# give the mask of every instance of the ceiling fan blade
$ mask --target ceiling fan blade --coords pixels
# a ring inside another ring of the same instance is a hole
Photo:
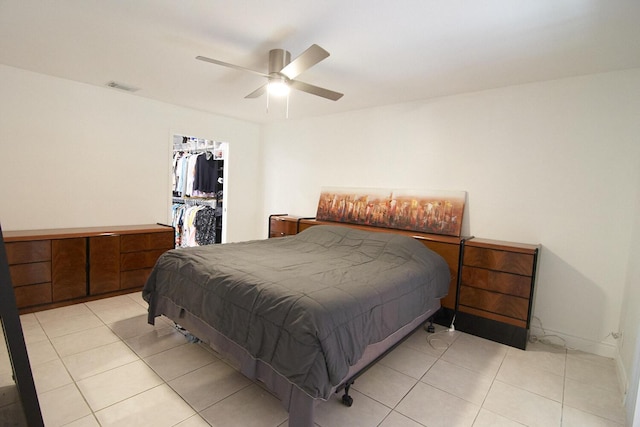
[[[244,97],[247,98],[255,98],[259,97],[265,93],[267,88],[267,84],[265,84],[246,96]]]
[[[325,98],[331,100],[336,101],[341,98],[344,94],[337,92],[333,91],[295,80],[290,80],[289,85],[295,89],[302,91]]]
[[[264,73],[243,67],[214,59],[202,56],[197,56],[196,59],[206,62],[231,68],[242,71],[248,72],[264,77],[269,77],[269,75]]]
[[[331,54],[316,44],[313,44],[306,50],[282,69],[280,73],[286,76],[287,78],[292,79],[298,76],[304,71],[328,57]]]

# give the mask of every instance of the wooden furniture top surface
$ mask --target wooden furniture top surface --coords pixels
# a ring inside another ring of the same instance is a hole
[[[142,225],[136,225],[114,226],[92,227],[68,228],[29,230],[3,231],[3,234],[5,242],[12,242],[36,240],[59,239],[82,237],[90,237],[116,235],[165,232],[172,230],[172,227],[166,225],[152,224],[146,224]]]
[[[540,245],[529,244],[503,241],[480,238],[473,238],[466,241],[464,245],[468,246],[498,250],[526,253],[532,254],[540,248]]]
[[[363,225],[337,222],[314,220],[316,219],[300,219],[300,225],[331,225],[344,226],[368,231],[372,231],[392,233],[404,235],[415,238],[415,239],[454,244],[459,244],[466,237],[461,237],[433,234],[408,230],[396,229]]]
[[[300,219],[301,217],[293,215],[285,214],[276,214],[270,216],[270,219],[273,220],[292,221],[296,221]]]

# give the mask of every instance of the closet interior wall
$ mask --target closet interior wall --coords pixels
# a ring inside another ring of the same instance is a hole
[[[175,247],[182,247],[209,245],[223,242],[224,212],[224,198],[225,160],[228,148],[228,143],[174,134],[173,141],[172,170],[172,225],[175,231]]]

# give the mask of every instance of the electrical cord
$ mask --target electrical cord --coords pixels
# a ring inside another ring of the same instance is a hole
[[[432,348],[436,350],[445,350],[449,348],[450,344],[446,339],[439,338],[438,335],[448,334],[453,331],[449,330],[451,329],[447,329],[438,332],[432,333],[431,334],[427,336],[427,341]],[[435,347],[434,342],[440,342],[438,341],[446,343],[445,344],[444,346],[436,346]]]
[[[531,318],[537,320],[544,335],[539,336],[535,335],[530,335],[529,340],[530,343],[534,343],[538,342],[543,344],[561,348],[567,350],[575,350],[577,349],[568,346],[565,339],[559,335],[553,334],[548,334],[544,328],[541,319],[535,316]],[[561,344],[552,341],[551,338],[555,339],[560,340]]]
[[[436,350],[445,350],[449,348],[450,344],[447,340],[437,337],[437,335],[448,334],[455,331],[454,323],[455,321],[455,313],[452,321],[448,329],[437,332],[430,333],[427,337],[427,341],[432,348]],[[446,343],[444,347],[437,347],[432,343],[439,341]]]

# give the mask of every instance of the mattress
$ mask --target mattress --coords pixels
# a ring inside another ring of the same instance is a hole
[[[190,318],[209,326],[253,358],[270,367],[310,398],[327,399],[362,357],[367,348],[385,339],[433,309],[434,303],[447,293],[450,277],[449,269],[443,258],[412,238],[396,234],[371,232],[339,226],[313,226],[297,235],[283,238],[170,250],[158,260],[143,290],[143,296],[150,304],[150,318],[164,313],[157,306],[160,300],[174,307],[173,317],[180,317],[180,310],[188,313]]]

